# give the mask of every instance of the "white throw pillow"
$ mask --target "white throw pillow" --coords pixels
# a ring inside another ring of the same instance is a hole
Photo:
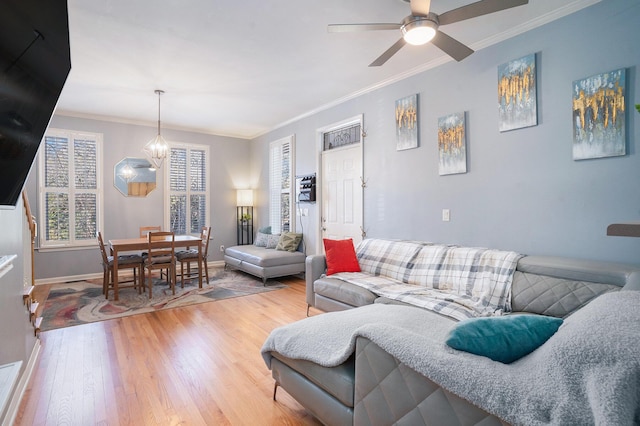
[[[275,249],[280,239],[280,234],[270,234],[266,237],[268,237],[266,247],[268,249]]]
[[[265,247],[267,246],[268,238],[269,234],[258,232],[255,240],[254,245],[258,247]]]

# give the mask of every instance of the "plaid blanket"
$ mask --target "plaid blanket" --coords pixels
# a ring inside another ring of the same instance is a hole
[[[368,239],[358,245],[356,252],[362,273],[339,273],[331,276],[367,289],[381,296],[425,308],[459,320],[472,317],[498,315],[510,311],[511,284],[517,262],[521,255],[514,252],[477,248],[462,247],[421,242]]]

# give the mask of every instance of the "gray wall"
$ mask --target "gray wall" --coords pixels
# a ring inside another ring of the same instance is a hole
[[[640,61],[636,24],[640,19],[640,3],[628,0],[609,0],[474,54],[460,63],[450,63],[364,95],[261,136],[254,141],[164,129],[163,136],[170,141],[204,144],[211,146],[211,221],[213,236],[209,260],[222,260],[218,247],[235,244],[235,188],[256,187],[256,227],[268,223],[268,143],[294,133],[296,137],[296,175],[314,172],[317,166],[316,129],[363,113],[366,133],[364,153],[366,187],[364,225],[370,237],[407,238],[514,250],[528,254],[547,254],[640,264],[640,238],[606,237],[607,224],[640,219],[640,164],[638,149],[640,115],[631,107],[627,114],[627,156],[581,161],[572,160],[571,83],[577,79],[618,68],[627,68],[628,106],[638,102],[637,65]],[[160,175],[157,190],[145,198],[125,198],[112,186],[112,167],[124,156],[141,156],[141,147],[154,136],[156,128],[88,119],[54,116],[51,127],[104,133],[105,238],[121,238],[135,235],[141,224],[163,223],[163,181]],[[530,53],[537,53],[539,126],[503,133],[497,131],[496,85],[498,65]],[[458,111],[467,111],[468,174],[439,176],[437,167],[436,118]],[[36,279],[73,276],[101,272],[97,249],[36,252]],[[420,95],[420,148],[406,151],[395,151],[394,100],[415,93]],[[310,204],[308,217],[297,218],[297,230],[304,228],[307,253],[314,253],[318,242],[319,205]],[[34,214],[38,214],[36,169],[26,183]],[[451,209],[451,222],[441,222],[441,210]]]
[[[156,128],[143,126],[54,115],[49,127],[103,133],[103,181],[105,214],[102,232],[106,239],[137,237],[141,225],[164,225],[164,167],[158,172],[156,189],[146,197],[125,197],[113,186],[113,171],[115,164],[125,157],[145,157],[141,150],[145,143],[156,135]],[[236,244],[235,216],[236,188],[248,188],[248,175],[250,144],[248,140],[167,129],[163,128],[162,134],[166,141],[207,145],[210,147],[210,192],[211,198],[209,222],[212,228],[212,239],[209,249],[209,261],[222,260],[222,254],[219,250],[220,245],[230,246]],[[37,251],[35,258],[35,277],[39,280],[47,278],[66,277],[102,272],[99,252],[97,247],[90,249],[51,251]],[[33,213],[38,219],[39,207],[37,197],[37,167],[35,162],[27,186]]]
[[[477,52],[460,63],[452,62],[359,97],[255,139],[252,154],[252,181],[260,185],[259,206],[266,206],[268,191],[268,143],[287,135],[296,134],[296,175],[316,171],[316,129],[364,112],[365,131],[364,165],[366,178],[364,223],[368,236],[420,240],[513,250],[527,254],[554,255],[640,264],[640,238],[606,237],[606,226],[611,223],[640,220],[640,161],[638,150],[640,116],[631,105],[640,102],[637,65],[640,61],[637,26],[640,21],[640,2],[629,0],[608,0],[514,38]],[[626,68],[628,85],[627,156],[578,161],[572,160],[572,116],[571,91],[572,81],[619,68]],[[536,52],[538,71],[538,103],[539,125],[500,134],[497,119],[497,65]],[[437,118],[460,110],[467,113],[468,174],[438,176]],[[395,151],[394,101],[414,93],[420,93],[420,147],[413,150]],[[309,205],[310,213],[305,229],[308,254],[316,247],[319,205]],[[267,208],[258,208],[258,221],[268,222]],[[441,213],[444,208],[451,210],[451,222],[442,222]],[[364,63],[362,72],[369,72]]]

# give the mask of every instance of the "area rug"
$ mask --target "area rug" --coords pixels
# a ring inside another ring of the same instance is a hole
[[[286,288],[286,285],[269,279],[264,287],[261,279],[236,271],[217,268],[210,270],[209,283],[203,282],[203,288],[199,290],[197,280],[185,281],[184,288],[181,288],[179,278],[175,296],[172,294],[167,282],[158,278],[153,278],[153,298],[149,300],[148,293],[138,294],[137,290],[132,288],[120,289],[118,302],[107,300],[102,293],[102,279],[79,281],[53,285],[45,302],[42,317],[41,331],[49,330],[150,312],[213,301],[255,294]],[[110,300],[114,293],[110,290]]]

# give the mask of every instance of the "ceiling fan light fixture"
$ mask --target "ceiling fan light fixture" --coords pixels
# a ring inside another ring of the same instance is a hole
[[[403,25],[401,29],[404,40],[411,45],[423,45],[431,41],[436,36],[436,23],[429,19],[416,19]]]

